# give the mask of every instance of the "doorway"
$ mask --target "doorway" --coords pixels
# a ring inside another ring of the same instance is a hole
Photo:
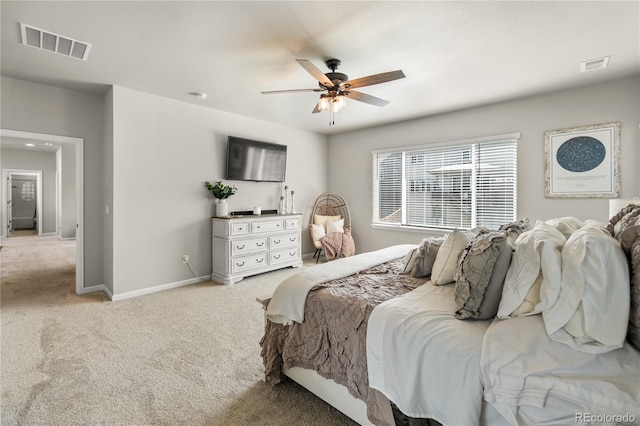
[[[42,170],[3,169],[3,181],[6,185],[6,199],[4,204],[7,209],[5,217],[4,229],[8,237],[25,236],[37,236],[42,235],[43,230],[42,225]]]
[[[76,248],[75,252],[76,268],[75,278],[76,294],[84,294],[84,259],[83,252],[84,243],[83,174],[84,157],[83,150],[84,139],[80,138],[3,129],[0,129],[1,145],[13,143],[29,143],[37,145],[39,144],[51,147],[67,147],[73,154],[69,163],[73,173],[73,201],[71,208],[74,212],[73,222],[70,226],[75,232],[75,240]],[[3,173],[2,198],[2,204],[3,230],[0,234],[4,237],[11,237],[6,226],[8,215],[7,201],[11,196],[8,192],[14,188],[9,187],[7,178],[11,169],[7,168]],[[39,236],[50,234],[58,234],[59,220],[54,216],[55,228],[51,232],[43,231],[43,224],[42,213],[47,210],[40,198],[40,207],[36,212],[36,220]],[[43,178],[40,172],[40,187],[36,184],[34,196],[41,198],[43,193]],[[53,185],[55,193],[57,191],[59,175],[56,172]],[[38,171],[16,169],[17,171],[14,175],[20,172],[27,172],[38,175]],[[58,204],[55,194],[53,203]],[[27,190],[31,189],[28,184]]]

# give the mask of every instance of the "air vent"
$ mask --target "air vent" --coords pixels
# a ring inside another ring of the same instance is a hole
[[[21,23],[22,44],[43,50],[63,55],[69,57],[86,61],[92,44],[80,41],[44,30],[26,25]]]
[[[591,60],[587,61],[581,63],[581,72],[585,72],[605,68],[608,66],[609,58],[611,57],[607,56],[605,57]]]

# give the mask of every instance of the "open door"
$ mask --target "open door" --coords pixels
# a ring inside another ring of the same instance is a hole
[[[7,203],[6,216],[6,234],[7,238],[13,230],[13,226],[12,222],[13,212],[12,182],[12,178],[11,174],[8,174],[6,184]]]

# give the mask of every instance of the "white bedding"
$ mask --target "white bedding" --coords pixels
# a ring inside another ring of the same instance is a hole
[[[595,354],[580,352],[564,344],[552,340],[547,336],[541,315],[496,321],[488,329],[484,339],[481,364],[485,391],[485,400],[491,403],[507,419],[513,424],[563,424],[592,423],[585,418],[577,418],[578,413],[588,413],[592,415],[610,415],[608,419],[603,417],[604,423],[627,423],[623,418],[616,419],[615,415],[626,416],[632,423],[640,424],[640,353],[626,342],[622,348],[603,354]],[[544,407],[545,409],[530,409],[533,407]]]
[[[481,417],[483,394],[480,367],[480,356],[483,337],[491,321],[462,321],[455,317],[456,306],[453,295],[454,285],[434,286],[429,282],[408,293],[389,300],[376,307],[370,316],[367,331],[367,361],[370,387],[377,389],[397,405],[402,412],[408,416],[432,418],[446,425],[478,425]]]
[[[275,290],[267,309],[266,316],[270,321],[288,326],[294,322],[302,323],[304,319],[304,308],[308,293],[314,286],[331,280],[345,277],[386,262],[403,257],[416,245],[406,244],[393,246],[382,249],[332,261],[306,269],[284,280]]]

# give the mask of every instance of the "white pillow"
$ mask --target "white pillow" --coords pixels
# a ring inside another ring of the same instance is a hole
[[[581,220],[575,217],[561,217],[547,220],[546,223],[556,228],[568,239],[571,235],[571,234],[579,229],[584,225],[584,221]]]
[[[515,249],[509,269],[506,276],[501,299],[497,315],[499,319],[538,314],[544,309],[540,299],[540,290],[544,282],[552,281],[559,282],[561,278],[561,251],[566,239],[557,228],[542,221],[537,221],[534,228],[519,235],[515,242]],[[536,286],[536,281],[540,276],[540,282]],[[526,306],[535,303],[533,307]]]
[[[438,251],[432,270],[431,280],[434,285],[442,285],[454,282],[454,278],[457,268],[458,258],[461,253],[469,242],[470,238],[465,233],[458,230],[453,230],[446,238],[444,242]]]
[[[330,216],[318,215],[314,215],[314,219],[313,223],[318,225],[322,225],[326,230],[326,222],[329,220],[337,220],[341,219],[341,215]]]
[[[547,333],[551,339],[564,343],[579,351],[590,353],[605,353],[623,346],[626,337],[630,302],[630,283],[627,259],[618,241],[613,238],[602,224],[590,222],[574,232],[562,248],[562,278],[560,282],[552,282],[542,286],[540,299],[547,300],[542,313]]]
[[[326,234],[325,229],[323,225],[320,225],[312,224],[312,236],[314,241],[320,241],[324,236],[325,238]]]
[[[326,232],[327,234],[334,233],[344,233],[344,219],[341,219],[337,220],[327,220],[326,225]]]

